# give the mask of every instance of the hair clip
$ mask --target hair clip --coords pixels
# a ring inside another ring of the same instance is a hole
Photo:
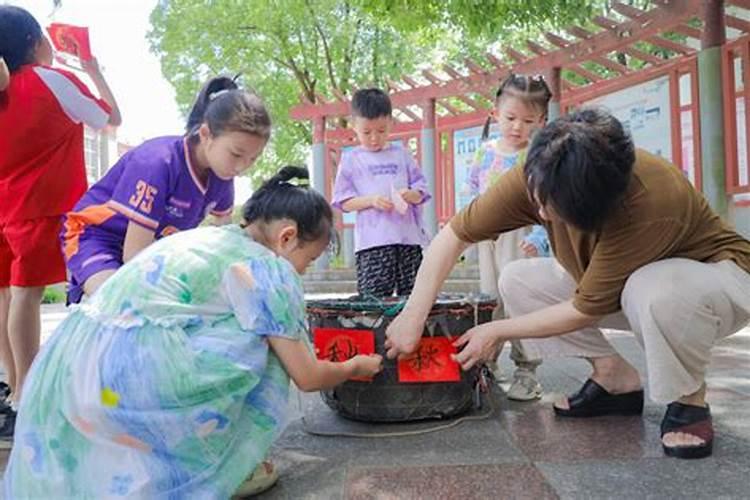
[[[297,187],[304,188],[309,187],[311,181],[307,178],[293,177],[293,178],[280,182],[284,183]]]
[[[209,94],[209,101],[212,101],[223,94],[227,93],[231,90],[229,89],[223,89]]]

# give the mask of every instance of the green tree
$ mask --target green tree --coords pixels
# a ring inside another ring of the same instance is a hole
[[[205,0],[160,0],[151,15],[152,29],[148,36],[153,50],[160,58],[163,73],[176,89],[178,104],[186,112],[201,84],[212,75],[241,73],[244,84],[254,89],[265,99],[274,120],[272,142],[252,173],[255,178],[264,176],[284,163],[303,163],[311,140],[310,124],[290,121],[288,111],[302,99],[318,103],[321,95],[328,100],[362,85],[385,86],[389,77],[397,81],[402,74],[415,74],[419,70],[456,62],[459,67],[467,56],[488,68],[492,66],[483,55],[489,50],[501,55],[506,47],[524,48],[526,39],[540,39],[544,31],[555,30],[576,23],[595,31],[599,29],[588,21],[596,14],[611,14],[611,0]],[[648,8],[651,0],[625,0],[629,4],[642,9]],[[586,63],[585,68],[605,74],[610,70]],[[459,109],[466,109],[465,104],[454,98],[449,103]],[[621,54],[618,61],[630,65],[631,61]]]
[[[532,33],[542,27],[560,27],[589,18],[592,14],[603,6],[605,0],[410,0],[356,0],[360,6],[380,19],[391,19],[400,30],[425,29],[447,25],[458,29],[468,37],[509,38],[516,38],[519,34]]]
[[[312,137],[309,124],[289,121],[288,110],[299,102],[301,96],[315,103],[321,94],[330,99],[338,92],[346,94],[355,86],[370,84],[384,86],[386,78],[395,78],[414,69],[418,61],[424,60],[429,41],[418,31],[403,34],[347,1],[337,0],[272,0],[262,1],[224,0],[170,0],[160,2],[152,12],[149,38],[152,49],[160,58],[164,76],[176,87],[178,103],[185,112],[189,108],[201,84],[212,75],[241,73],[245,85],[256,90],[264,99],[275,121],[272,142],[253,173],[252,177],[262,176],[284,163],[303,162]]]

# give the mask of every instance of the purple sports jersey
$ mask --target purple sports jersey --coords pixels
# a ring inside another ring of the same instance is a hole
[[[409,152],[400,145],[388,144],[381,151],[371,152],[361,147],[356,147],[343,154],[335,182],[332,206],[340,209],[345,201],[354,197],[377,195],[392,199],[393,193],[405,188],[419,191],[424,195],[420,205],[408,205],[403,215],[396,210],[386,211],[370,208],[358,211],[356,215],[355,234],[355,251],[387,245],[400,244],[425,246],[430,240],[423,226],[421,205],[430,199],[425,178]]]
[[[117,213],[97,226],[101,230],[124,238],[128,223],[132,221],[155,232],[157,239],[177,231],[197,227],[207,214],[220,215],[231,213],[234,201],[233,180],[221,180],[210,169],[207,184],[203,185],[194,174],[184,137],[163,137],[150,140],[126,153],[99,182],[92,186],[75,207],[73,213],[80,212],[92,206],[106,206]]]
[[[69,299],[75,303],[80,297],[80,286],[93,274],[106,269],[115,269],[122,265],[123,246],[129,222],[133,222],[153,231],[157,239],[179,231],[197,227],[208,214],[219,216],[231,214],[234,202],[233,180],[222,180],[209,169],[207,182],[203,184],[196,175],[190,161],[186,140],[183,136],[169,136],[150,140],[126,153],[101,180],[91,187],[66,217],[62,236],[65,256],[70,275]]]

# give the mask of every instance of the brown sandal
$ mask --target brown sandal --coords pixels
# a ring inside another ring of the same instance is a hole
[[[703,443],[698,445],[687,445],[669,446],[663,444],[664,453],[668,456],[686,459],[705,458],[712,454],[714,434],[711,415],[709,406],[701,407],[674,402],[668,405],[667,410],[661,424],[661,437],[669,433],[682,433],[702,439]]]

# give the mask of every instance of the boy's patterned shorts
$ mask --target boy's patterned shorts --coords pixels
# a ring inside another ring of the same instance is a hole
[[[395,291],[397,295],[409,295],[412,290],[417,272],[422,260],[422,248],[418,245],[399,245],[380,246],[356,252],[357,282],[358,294],[363,295],[368,295],[380,298],[391,296]]]

